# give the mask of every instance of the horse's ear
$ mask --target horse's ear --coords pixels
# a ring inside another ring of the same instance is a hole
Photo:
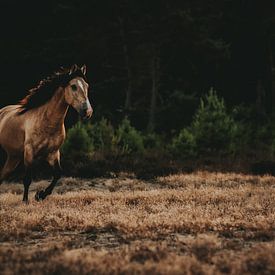
[[[85,75],[86,75],[87,68],[85,64],[81,67],[81,70],[84,76]]]

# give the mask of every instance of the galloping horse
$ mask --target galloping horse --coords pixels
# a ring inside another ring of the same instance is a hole
[[[43,80],[34,88],[29,91],[28,95],[17,104],[4,107],[0,111],[0,146],[6,151],[7,155],[6,162],[0,174],[0,183],[9,176],[16,168],[19,164],[24,163],[25,172],[23,181],[24,187],[23,201],[28,203],[28,195],[29,187],[32,181],[32,168],[35,161],[39,159],[46,160],[53,169],[53,179],[49,186],[45,189],[36,193],[35,197],[36,201],[43,200],[51,194],[57,182],[61,178],[60,155],[59,150],[65,139],[65,133],[64,120],[69,106],[72,106],[80,115],[84,119],[90,118],[93,111],[88,98],[88,85],[86,77],[86,66],[79,67],[74,65],[68,69],[63,68],[49,77]]]

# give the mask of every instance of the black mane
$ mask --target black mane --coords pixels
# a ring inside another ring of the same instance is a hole
[[[18,104],[21,105],[21,109],[20,114],[27,112],[28,110],[36,108],[43,105],[51,99],[58,87],[66,87],[69,81],[77,77],[81,77],[86,80],[86,77],[82,71],[81,68],[74,64],[71,68],[62,68],[56,72],[55,72],[50,76],[40,81],[37,86],[29,90],[28,95],[22,99]]]

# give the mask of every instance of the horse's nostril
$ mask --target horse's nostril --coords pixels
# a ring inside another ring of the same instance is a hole
[[[93,112],[93,109],[91,108],[89,108],[87,112],[90,116]]]

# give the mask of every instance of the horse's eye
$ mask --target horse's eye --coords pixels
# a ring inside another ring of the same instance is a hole
[[[72,86],[71,84],[71,87],[73,91],[77,91],[77,86],[73,84]]]

